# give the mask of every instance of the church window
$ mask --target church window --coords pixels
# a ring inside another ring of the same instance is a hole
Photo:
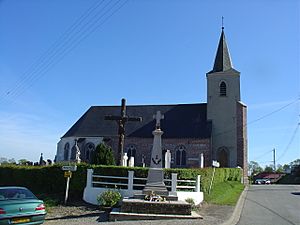
[[[186,164],[186,151],[184,146],[182,145],[181,145],[177,147],[176,150],[176,165],[179,166],[185,166]]]
[[[220,164],[220,167],[229,167],[228,158],[228,149],[225,147],[223,147],[219,149],[218,152],[218,157],[217,157]]]
[[[227,94],[227,89],[226,84],[223,80],[220,85],[220,96],[226,96]]]
[[[77,149],[76,149],[75,145],[74,145],[71,150],[71,158],[69,159],[74,160],[76,159],[76,153]]]
[[[91,159],[92,153],[93,153],[95,149],[95,145],[91,142],[88,142],[85,146],[85,160],[89,162]]]
[[[134,157],[136,156],[136,149],[137,149],[135,145],[129,145],[127,148],[127,155],[129,160],[131,156]]]
[[[70,144],[68,143],[66,143],[64,147],[64,160],[67,161],[69,156],[69,154]]]

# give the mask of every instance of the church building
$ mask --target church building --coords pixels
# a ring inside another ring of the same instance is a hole
[[[171,168],[183,168],[200,167],[201,154],[204,154],[204,167],[212,167],[212,160],[218,160],[221,167],[240,167],[244,169],[245,177],[247,174],[247,132],[246,128],[247,120],[247,106],[241,102],[240,85],[240,72],[233,68],[228,48],[226,42],[223,27],[221,34],[214,62],[213,69],[206,74],[207,82],[207,103],[187,104],[143,105],[132,105],[126,106],[126,115],[130,117],[142,117],[142,122],[128,121],[125,126],[125,132],[124,152],[129,156],[135,156],[135,166],[141,166],[144,162],[148,167],[150,164],[151,152],[153,141],[153,137],[152,132],[155,128],[155,120],[153,116],[158,110],[164,115],[164,119],[161,120],[162,140],[163,151],[170,150],[171,154]],[[121,106],[91,106],[87,111],[64,135],[58,143],[57,148],[56,161],[74,161],[76,156],[76,150],[79,146],[81,160],[89,162],[91,158],[91,154],[95,149],[98,144],[104,142],[112,147],[112,148],[117,159],[118,152],[118,125],[116,121],[105,120],[105,116],[110,115],[120,115]]]

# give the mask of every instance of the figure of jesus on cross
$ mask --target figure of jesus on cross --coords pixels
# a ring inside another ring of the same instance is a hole
[[[123,150],[124,146],[125,130],[125,123],[129,121],[136,121],[140,122],[142,121],[142,117],[130,117],[126,115],[126,100],[124,99],[122,99],[121,106],[121,116],[115,116],[111,115],[105,116],[105,120],[113,120],[117,122],[118,126],[119,143],[118,144],[118,165],[120,165],[121,167],[123,160]]]

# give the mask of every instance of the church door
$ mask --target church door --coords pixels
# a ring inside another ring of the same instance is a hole
[[[218,152],[218,160],[220,164],[220,167],[229,167],[228,158],[228,152],[227,148],[223,147],[224,148],[220,148]]]

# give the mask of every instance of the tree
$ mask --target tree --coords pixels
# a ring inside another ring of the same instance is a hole
[[[293,161],[290,163],[291,166],[300,165],[300,159],[297,159]]]
[[[0,160],[0,165],[15,164],[16,164],[16,162],[14,158],[8,159],[4,157],[1,157]]]
[[[8,164],[7,158],[3,157],[1,157],[0,160],[0,165],[3,165]]]
[[[29,161],[26,159],[20,159],[19,161],[18,159],[18,164],[21,165],[27,165],[25,164]]]
[[[250,161],[248,166],[252,176],[253,175],[254,175],[259,173],[263,171],[262,167],[255,161]]]
[[[273,165],[267,165],[269,166],[265,166],[264,172],[268,172],[269,173],[273,172],[273,168],[274,170]]]
[[[12,158],[7,161],[11,164],[16,164],[16,162],[14,158]]]
[[[283,166],[283,170],[286,171],[290,169],[292,167],[288,164],[284,164]]]
[[[281,164],[277,164],[277,165],[276,169],[277,168],[276,172],[279,173],[283,173],[285,171],[282,165]]]
[[[115,165],[115,161],[112,149],[110,147],[103,143],[100,143],[96,148],[96,149],[92,157],[91,163],[93,164],[100,165]]]

